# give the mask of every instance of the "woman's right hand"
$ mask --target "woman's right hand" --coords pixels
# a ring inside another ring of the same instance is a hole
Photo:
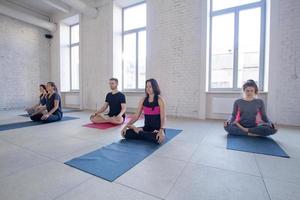
[[[224,128],[226,128],[229,124],[229,120],[228,120],[224,122]]]
[[[125,137],[125,135],[127,130],[127,126],[123,126],[125,127],[121,130],[121,135],[124,139]]]

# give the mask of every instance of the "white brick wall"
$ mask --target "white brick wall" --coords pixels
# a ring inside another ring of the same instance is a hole
[[[48,81],[50,69],[49,70],[50,61],[49,42],[43,35],[49,32],[36,27],[2,15],[0,15],[0,93],[2,94],[0,100],[0,110],[5,109],[22,108],[30,104],[36,103],[38,99],[38,94],[39,84]]]
[[[109,91],[108,83],[108,79],[112,77],[113,73],[113,40],[112,42],[113,34],[113,2],[110,0],[104,0],[100,3],[96,5],[92,0],[88,1],[91,6],[97,6],[99,11],[96,19],[92,19],[84,15],[80,15],[80,91],[80,98],[81,108],[86,109],[95,109],[104,103],[106,92]],[[60,74],[59,70],[60,60],[60,39],[59,30],[54,33],[54,37],[51,42],[51,79],[60,84]],[[61,15],[63,14],[53,16],[52,19],[55,23],[59,23],[64,19],[72,16],[78,13],[70,13]]]
[[[272,0],[271,18],[270,59],[270,72],[268,102],[268,107],[273,120],[283,124],[300,125],[300,50],[300,1],[296,0]],[[298,78],[294,76],[297,71]]]
[[[102,7],[98,8],[99,13],[96,19],[91,19],[83,15],[82,17],[81,26],[82,39],[81,43],[82,59],[81,65],[82,69],[82,86],[83,104],[84,108],[89,109],[96,109],[96,104],[99,109],[99,106],[104,103],[105,98],[105,94],[109,91],[108,82],[109,78],[111,78],[113,74],[113,63],[112,59],[113,51],[113,44],[112,40],[113,34],[113,7],[112,1],[106,0],[104,1],[107,3],[103,3]]]
[[[156,78],[160,83],[162,91],[167,103],[167,113],[170,115],[199,118],[200,113],[200,104],[206,103],[200,100],[200,94],[205,95],[204,91],[205,87],[201,80],[205,79],[205,66],[201,66],[201,22],[201,0],[156,0],[147,2],[148,21],[147,22],[148,39],[147,72],[148,77]]]

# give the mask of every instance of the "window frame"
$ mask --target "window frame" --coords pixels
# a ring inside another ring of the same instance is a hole
[[[124,37],[125,35],[134,33],[136,38],[136,69],[135,82],[136,80],[135,88],[131,89],[125,89],[124,84],[124,58],[122,58],[122,91],[127,92],[140,92],[144,91],[144,88],[138,88],[138,84],[139,76],[138,77],[139,71],[139,66],[138,62],[139,58],[139,32],[145,31],[147,37],[147,29],[146,31],[147,24],[143,27],[132,29],[125,31],[124,30],[124,12],[126,9],[134,7],[142,4],[146,4],[147,7],[146,1],[142,1],[135,4],[130,5],[122,8],[122,53],[124,56]],[[146,67],[145,71],[147,71],[147,65],[146,63]],[[146,47],[147,45],[147,40],[146,42]],[[147,57],[146,55],[146,59],[147,61]]]
[[[78,24],[79,28],[79,31],[80,29],[80,24],[78,23],[76,23],[69,26],[69,42],[70,46],[69,50],[70,66],[70,92],[79,92],[80,90],[80,81],[79,84],[79,89],[73,89],[72,84],[72,48],[78,46],[79,52],[80,52],[80,30],[79,32],[79,42],[75,43],[72,43],[72,27],[77,26]]]
[[[261,15],[260,20],[261,18],[260,43],[259,66],[259,74],[258,83],[260,91],[264,91],[265,64],[265,55],[266,33],[266,0],[260,0],[256,2],[246,4],[213,11],[212,9],[213,5],[213,0],[208,0],[210,4],[209,15],[209,67],[208,65],[209,70],[208,74],[209,78],[208,85],[208,91],[239,91],[242,89],[238,87],[238,60],[239,46],[238,48],[239,42],[239,12],[242,11],[257,8],[261,8]],[[227,88],[211,88],[212,72],[212,23],[213,17],[227,14],[231,14],[230,13],[234,14],[234,40],[233,69],[233,87]]]

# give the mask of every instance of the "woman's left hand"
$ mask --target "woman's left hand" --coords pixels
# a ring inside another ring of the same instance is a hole
[[[224,122],[224,128],[226,128],[230,123],[230,121],[228,120]]]
[[[49,114],[45,114],[40,118],[43,120],[47,120],[50,115]]]
[[[155,130],[157,131],[153,131],[155,132],[159,132],[157,133],[156,138],[159,144],[160,142],[160,144],[164,141],[165,137],[165,134],[163,129],[158,130],[160,131]]]

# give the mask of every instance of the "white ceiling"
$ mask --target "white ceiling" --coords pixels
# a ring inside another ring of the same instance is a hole
[[[78,15],[74,15],[74,16],[69,17],[61,21],[67,25],[69,25],[69,26],[74,24],[79,23],[79,16]]]
[[[13,3],[17,5],[25,8],[35,12],[42,15],[49,17],[56,13],[61,12],[55,8],[47,4],[42,0],[7,0],[8,2]]]
[[[114,0],[116,4],[117,3],[120,7],[125,7],[138,3],[145,1],[146,0]]]
[[[63,13],[63,11],[52,6],[48,3],[44,1],[48,1],[46,0],[0,0],[0,4],[1,2],[5,3],[6,2],[12,5],[15,5],[20,8],[25,9],[44,17],[47,17],[48,19],[53,17],[54,15]],[[124,7],[138,3],[143,1],[145,0],[112,0],[111,1],[115,1],[115,3],[122,7]],[[82,0],[90,6],[93,7],[100,7],[108,1],[110,1],[110,0]],[[62,5],[62,7],[71,8],[59,0],[50,0],[50,2],[52,1],[59,5]]]
[[[43,0],[5,0],[8,2],[35,12],[41,15],[42,15],[46,16],[50,18],[54,15],[57,14],[64,12],[50,5]],[[104,0],[82,0],[85,2],[89,5],[93,7],[96,7],[101,4]],[[59,0],[52,0],[53,2],[57,2],[58,5],[63,5],[63,7],[70,7],[68,6]]]

